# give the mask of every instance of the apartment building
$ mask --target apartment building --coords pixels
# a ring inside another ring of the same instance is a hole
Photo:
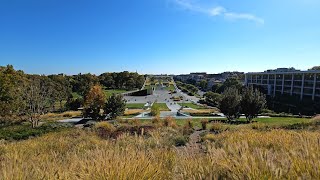
[[[279,94],[288,94],[292,96],[299,96],[301,100],[305,98],[310,98],[313,100],[320,100],[320,71],[312,70],[306,71],[302,71],[296,70],[291,68],[291,69],[280,68],[276,70],[269,70],[264,72],[250,73],[245,74],[245,85],[253,85],[261,87],[269,94],[267,95],[275,96]]]

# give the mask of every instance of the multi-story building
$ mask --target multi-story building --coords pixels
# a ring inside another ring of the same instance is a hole
[[[303,71],[296,70],[292,68],[290,69],[281,68],[276,70],[269,70],[264,72],[250,73],[245,74],[245,85],[251,85],[258,86],[264,89],[268,94],[268,95],[275,96],[278,94],[287,94],[293,96],[298,96],[301,100],[307,98],[314,100],[320,100],[320,71],[315,70]]]
[[[199,82],[203,80],[206,80],[208,83],[208,89],[212,89],[210,88],[215,84],[219,84],[225,82],[226,80],[227,79],[232,77],[237,78],[243,81],[244,72],[225,72],[218,74],[208,74],[204,72],[196,72],[198,73],[193,73],[182,75],[180,75],[174,76],[175,79],[180,81],[185,82],[188,80],[192,80],[198,83]]]

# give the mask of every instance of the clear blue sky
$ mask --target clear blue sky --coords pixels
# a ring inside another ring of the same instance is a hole
[[[299,69],[306,69],[316,65],[320,65],[320,0],[261,0],[257,1],[247,0],[236,1],[232,0],[0,0],[0,65],[13,64],[16,68],[21,69],[29,73],[61,73],[73,74],[89,72],[98,74],[103,72],[128,70],[143,73],[186,73],[198,71],[213,73],[227,71],[262,71],[269,68],[286,67],[295,67]]]

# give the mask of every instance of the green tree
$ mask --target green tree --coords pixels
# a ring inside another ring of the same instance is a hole
[[[221,98],[219,106],[220,111],[226,116],[229,121],[232,120],[239,118],[240,114],[241,102],[241,97],[238,90],[235,88],[227,88],[222,95]]]
[[[13,116],[18,116],[23,113],[24,102],[23,96],[25,84],[27,79],[25,74],[21,71],[15,71],[13,67],[14,66],[9,65],[8,66],[0,68],[0,121],[8,121],[14,120]]]
[[[54,87],[52,88],[53,94],[52,100],[55,102],[55,101],[59,102],[60,107],[60,111],[64,110],[63,109],[63,101],[67,101],[71,94],[71,87],[69,82],[67,78],[64,74],[60,74],[58,75],[53,75],[47,76],[52,80],[52,84]]]
[[[217,107],[219,104],[221,97],[221,95],[220,94],[209,91],[210,92],[205,93],[204,95],[205,99],[205,103],[210,106]]]
[[[136,82],[136,88],[141,89],[144,84],[145,80],[145,77],[141,75],[139,75]]]
[[[101,74],[99,78],[100,78],[100,83],[105,87],[108,89],[114,89],[115,87],[115,82],[113,76],[113,74],[111,73],[104,73],[102,74]]]
[[[72,89],[73,92],[77,92],[79,95],[84,96],[90,91],[91,87],[92,87],[98,84],[99,80],[98,77],[89,73],[90,74],[81,74],[73,76],[70,81],[71,81]]]
[[[207,80],[204,80],[200,81],[199,85],[202,90],[206,90],[208,86],[208,84]]]
[[[160,116],[160,108],[158,104],[154,103],[152,107],[151,108],[151,114],[150,112],[151,116]]]
[[[254,89],[253,87],[248,87],[243,90],[241,104],[241,112],[245,115],[248,122],[251,122],[253,118],[256,118],[257,116],[265,106],[266,104],[266,99],[265,95],[261,93],[258,89]]]
[[[51,90],[53,87],[48,86],[48,80],[46,76],[36,76],[36,75],[30,77],[26,87],[25,90],[24,96],[25,102],[25,113],[28,117],[28,119],[32,125],[33,129],[34,128],[38,126],[41,119],[41,115],[42,115],[48,112],[48,107],[50,107],[50,100],[52,91]]]
[[[221,83],[217,83],[213,85],[211,89],[212,89],[213,92],[218,93],[219,93],[223,92],[222,87],[223,89],[223,84]]]
[[[239,90],[240,91],[243,86],[240,81],[236,78],[232,77],[233,78],[229,78],[221,85],[216,85],[213,87],[213,91],[217,93],[222,93],[228,88],[235,88]]]
[[[101,86],[97,85],[96,85],[92,87],[88,93],[85,98],[84,109],[84,115],[87,119],[89,117],[93,119],[94,120],[102,119],[104,118],[102,113],[101,112],[102,108],[103,109],[105,102],[105,94],[102,89]]]
[[[121,94],[112,94],[108,99],[106,103],[105,104],[104,109],[104,113],[109,116],[110,119],[115,119],[119,116],[123,115],[126,107],[126,102]]]
[[[320,70],[320,66],[314,66],[314,67],[309,70]]]

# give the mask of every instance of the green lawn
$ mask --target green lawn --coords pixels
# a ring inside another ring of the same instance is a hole
[[[201,106],[191,103],[177,103],[181,106],[195,109],[207,109],[205,107]]]
[[[111,90],[105,90],[105,93],[107,97],[109,97],[113,94],[119,94],[124,93],[129,91],[126,90],[115,89]]]
[[[166,90],[171,91],[175,91],[176,90],[174,86],[175,85],[170,84],[169,87],[166,87]]]
[[[132,103],[134,104],[129,103],[131,104],[126,104],[126,107],[129,109],[143,109],[145,104],[143,103]]]
[[[270,118],[260,118],[254,119],[259,123],[263,123],[269,125],[290,125],[299,123],[308,122],[310,121],[310,119],[304,118],[287,118],[277,117],[274,117]]]
[[[155,103],[159,106],[161,112],[162,111],[169,111],[171,110],[167,107],[166,103]]]

